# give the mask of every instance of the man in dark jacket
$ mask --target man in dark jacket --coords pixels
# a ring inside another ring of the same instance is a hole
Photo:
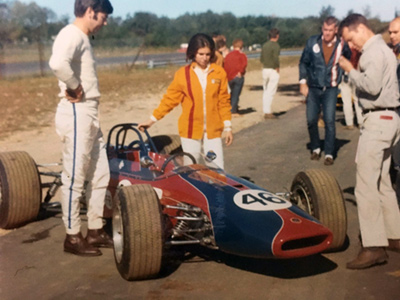
[[[318,118],[322,108],[323,116],[325,123],[325,135],[324,148],[325,156],[324,165],[332,165],[334,161],[335,141],[335,116],[338,88],[343,73],[338,64],[339,58],[342,54],[348,58],[351,54],[350,49],[337,37],[338,22],[335,17],[330,16],[324,20],[322,28],[322,34],[310,37],[306,44],[301,57],[299,66],[300,82],[300,93],[306,97],[307,105],[306,115],[307,117],[307,123],[310,139],[310,145],[312,153],[311,160],[319,160],[321,153],[321,145],[318,128]]]

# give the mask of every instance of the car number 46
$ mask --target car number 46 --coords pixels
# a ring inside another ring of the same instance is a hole
[[[274,194],[266,191],[260,190],[244,190],[235,194],[234,199],[234,203],[239,207],[243,209],[249,210],[260,211],[267,211],[284,209],[289,207],[293,205],[288,201],[282,198],[281,198]]]

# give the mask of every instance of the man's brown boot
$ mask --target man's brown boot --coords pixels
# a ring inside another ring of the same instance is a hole
[[[348,269],[363,269],[374,266],[374,265],[383,264],[387,262],[388,257],[384,248],[382,247],[364,247],[360,252],[357,257],[346,265]]]
[[[90,245],[98,247],[111,248],[113,247],[113,241],[111,237],[107,234],[103,228],[99,229],[88,229],[86,240]]]
[[[64,243],[64,251],[70,253],[81,256],[98,256],[102,255],[102,252],[97,248],[89,244],[88,243],[83,237],[81,233],[76,234],[72,235],[67,234]]]
[[[389,242],[389,246],[387,248],[388,250],[400,253],[400,239],[389,239],[388,242]]]

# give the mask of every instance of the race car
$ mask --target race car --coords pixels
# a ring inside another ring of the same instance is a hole
[[[135,123],[115,125],[110,131],[106,142],[111,175],[106,200],[105,213],[112,216],[112,230],[116,267],[125,280],[141,280],[157,277],[168,263],[169,253],[176,248],[184,249],[191,245],[198,245],[235,255],[256,258],[280,258],[285,259],[307,256],[326,251],[334,251],[342,248],[346,239],[347,222],[343,194],[335,178],[322,169],[307,170],[297,173],[292,184],[290,193],[273,193],[242,178],[227,174],[212,163],[215,153],[208,153],[200,164],[188,153],[182,152],[179,136],[156,136],[151,138],[148,132],[140,132]],[[59,175],[38,172],[38,167],[26,152],[0,153],[0,227],[7,228],[19,226],[35,218],[41,206],[49,207],[52,195],[60,184]],[[41,177],[45,175],[55,175],[54,183],[45,185],[49,189],[45,198],[41,201]]]

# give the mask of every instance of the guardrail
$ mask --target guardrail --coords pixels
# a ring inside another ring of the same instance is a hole
[[[170,53],[147,55],[140,56],[134,64],[146,64],[149,69],[170,65],[183,65],[187,63],[185,53],[180,53]],[[36,62],[30,62],[3,64],[0,63],[0,78],[5,77],[20,76],[38,74],[40,73],[40,64],[37,60]],[[98,66],[107,66],[128,64],[132,64],[133,57],[129,56],[125,56],[121,57],[114,57],[98,58],[97,63]],[[288,56],[301,55],[301,50],[286,50],[281,52],[281,56]],[[259,58],[261,52],[245,52],[249,59],[254,59]],[[50,72],[50,69],[46,61],[44,72]]]

